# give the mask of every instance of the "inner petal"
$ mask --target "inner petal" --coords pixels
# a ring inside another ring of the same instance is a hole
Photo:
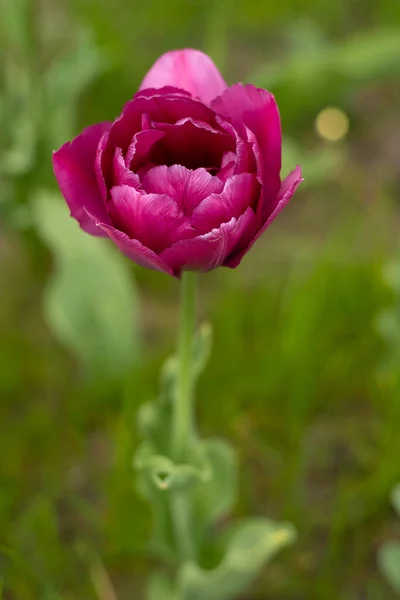
[[[116,148],[114,156],[113,165],[113,185],[129,185],[133,187],[139,191],[142,189],[141,182],[139,176],[127,168],[123,155],[121,148]]]
[[[149,155],[149,159],[156,164],[164,164],[168,166],[178,164],[191,169],[196,169],[201,167],[211,169],[219,169],[225,152],[235,150],[235,140],[226,133],[218,131],[205,123],[188,118],[174,124],[160,123],[155,124],[157,131],[164,133],[164,137],[154,144]]]
[[[230,151],[229,152],[225,152],[222,158],[221,166],[220,170],[216,173],[219,179],[225,181],[234,174],[235,165],[236,159],[236,154]]]
[[[127,150],[125,157],[125,162],[128,169],[136,170],[140,167],[147,158],[152,148],[160,139],[164,137],[164,133],[155,129],[149,129],[136,133],[133,137],[132,141]]]
[[[99,154],[96,160],[101,182],[100,185],[104,186],[103,176],[105,180],[104,195],[106,197],[106,188],[111,187],[112,171],[111,167],[115,150],[119,146],[125,153],[132,142],[133,136],[142,130],[151,128],[151,121],[167,122],[172,124],[185,117],[190,117],[197,120],[211,123],[219,127],[216,122],[216,114],[212,109],[201,102],[192,98],[182,90],[167,87],[159,90],[144,90],[136,94],[124,107],[121,115],[115,120],[105,138],[99,145]]]
[[[218,227],[223,223],[229,222],[232,217],[239,218],[247,208],[253,208],[257,203],[259,196],[261,187],[256,178],[255,174],[246,173],[235,175],[226,181],[224,188],[222,193],[210,195],[201,202],[193,212],[191,216],[191,223],[195,228],[204,233]]]
[[[148,118],[142,119],[143,115],[147,115],[151,120],[159,122],[174,123],[186,116],[198,120],[215,123],[216,114],[212,109],[198,101],[181,93],[171,93],[171,87],[158,90],[149,90],[137,93],[124,107],[121,115],[114,122],[110,130],[109,145],[113,148],[118,146],[126,150],[132,140],[132,135],[147,127]]]
[[[144,176],[142,180],[143,189],[148,193],[165,194],[174,199],[181,211],[189,216],[197,206],[206,198],[212,194],[217,194],[221,192],[224,186],[224,182],[220,178],[212,176],[206,169],[202,168],[191,170],[181,165],[178,164],[168,167],[164,165],[155,167],[148,171]]]
[[[227,132],[236,141],[235,163],[233,173],[238,174],[248,172],[256,172],[257,168],[257,164],[253,144],[254,140],[250,139],[242,139],[237,131],[232,124],[218,117],[217,116],[217,121],[220,127]]]

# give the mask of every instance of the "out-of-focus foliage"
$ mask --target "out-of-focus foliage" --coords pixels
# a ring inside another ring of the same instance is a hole
[[[60,47],[56,56],[48,55],[53,42],[46,34],[45,10],[42,6],[35,10],[27,0],[20,0],[15,3],[5,3],[2,12],[2,31],[4,38],[4,83],[0,100],[0,122],[4,135],[0,149],[0,176],[4,179],[5,193],[0,193],[0,206],[3,217],[16,227],[35,228],[51,250],[57,264],[57,273],[49,282],[45,300],[45,315],[55,336],[77,354],[92,377],[105,379],[126,373],[136,358],[136,347],[138,338],[136,300],[127,264],[106,245],[97,240],[91,241],[69,220],[66,207],[60,203],[59,193],[52,199],[42,191],[40,173],[44,173],[44,182],[49,178],[49,159],[53,150],[72,137],[75,130],[79,99],[87,85],[107,69],[108,61],[93,42],[93,34],[82,28],[73,33],[74,45],[66,50]]]
[[[176,518],[172,518],[171,509],[181,511],[182,507],[177,495],[183,490],[191,508],[192,537],[195,547],[208,563],[208,568],[204,569],[192,561],[185,561],[179,567],[177,581],[173,583],[158,573],[150,579],[146,597],[150,600],[228,600],[236,598],[242,593],[280,549],[290,544],[295,538],[294,528],[286,523],[277,523],[265,518],[255,518],[232,524],[229,532],[216,536],[215,528],[222,518],[228,517],[236,499],[237,491],[237,467],[234,449],[226,442],[216,439],[204,440],[195,435],[191,440],[185,463],[175,463],[169,458],[171,451],[169,435],[172,429],[172,409],[177,387],[177,373],[175,356],[167,360],[162,372],[160,395],[156,402],[144,404],[139,412],[139,423],[144,440],[135,454],[134,463],[139,476],[139,489],[151,504],[154,517],[153,551],[162,557],[173,559],[176,552],[174,525]],[[192,378],[196,379],[205,366],[210,350],[211,328],[207,325],[201,327],[196,336],[193,351],[193,363]],[[214,564],[210,559],[211,555],[218,557]]]
[[[158,54],[174,47],[196,46],[210,52],[230,82],[251,81],[271,89],[280,105],[285,139],[283,172],[302,164],[306,181],[287,209],[236,271],[222,270],[201,278],[201,313],[215,325],[214,341],[205,376],[199,379],[198,413],[202,434],[226,437],[239,453],[240,499],[233,509],[235,519],[252,514],[295,523],[298,541],[267,566],[246,599],[300,600],[349,598],[396,599],[380,568],[385,544],[398,544],[400,523],[386,499],[400,478],[400,374],[398,255],[399,206],[399,0],[337,1],[183,0],[138,2],[96,0],[4,1],[0,9],[0,572],[4,600],[54,600],[144,597],[144,580],[158,567],[147,557],[151,520],[147,506],[135,489],[132,457],[139,446],[136,418],[139,405],[157,393],[157,372],[171,349],[176,327],[177,285],[163,275],[135,268],[141,306],[138,314],[127,261],[113,253],[106,241],[85,237],[68,217],[51,172],[51,151],[88,124],[116,116]],[[112,334],[103,353],[102,328],[80,337],[76,331],[87,323],[85,314],[100,315],[106,305],[89,306],[101,292],[108,301],[116,284],[121,289],[112,307]],[[315,125],[326,107],[340,108],[349,122],[349,129],[333,144]],[[226,516],[233,506],[229,488],[237,484],[227,476],[213,503],[216,533],[230,527]],[[204,571],[188,578],[206,586],[225,551],[210,544],[201,560]],[[165,578],[152,580],[155,598],[174,591]],[[115,352],[127,368],[132,351],[132,372],[115,375]],[[137,328],[143,333],[141,368],[137,365]],[[230,445],[214,461],[229,464]],[[77,257],[85,247],[90,274]],[[53,310],[41,310],[51,289]],[[75,305],[72,289],[86,298]],[[93,377],[83,377],[85,361]],[[67,234],[75,243],[64,246]]]
[[[47,286],[44,299],[44,311],[48,322],[57,337],[79,356],[88,372],[94,377],[102,378],[122,376],[131,369],[132,365],[137,358],[138,349],[135,345],[138,339],[137,324],[137,306],[136,291],[130,279],[128,264],[111,246],[106,246],[102,240],[90,238],[81,231],[74,220],[69,218],[67,206],[59,201],[58,195],[42,193],[34,198],[33,203],[36,225],[39,234],[52,250],[55,262],[55,274]]]
[[[388,581],[396,592],[400,594],[400,542],[386,542],[380,550],[379,558],[381,569]],[[392,491],[392,497],[393,505],[398,515],[400,516],[400,484]]]

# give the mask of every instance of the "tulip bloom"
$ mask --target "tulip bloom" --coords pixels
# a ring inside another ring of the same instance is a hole
[[[145,77],[139,90],[125,106],[120,116],[113,122],[104,122],[88,127],[77,138],[61,147],[53,156],[54,173],[72,214],[86,232],[98,236],[107,236],[135,263],[179,277],[183,270],[208,271],[219,266],[236,267],[246,253],[287,203],[302,180],[299,166],[281,183],[281,130],[278,108],[271,93],[253,86],[238,84],[228,87],[211,59],[200,51],[188,49],[167,53],[159,58]]]

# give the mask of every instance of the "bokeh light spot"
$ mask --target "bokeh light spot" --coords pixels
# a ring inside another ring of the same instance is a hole
[[[349,128],[349,119],[346,113],[342,109],[334,107],[327,107],[318,114],[315,121],[315,126],[318,133],[322,138],[328,141],[333,142],[339,141],[339,140],[344,138],[348,132]]]

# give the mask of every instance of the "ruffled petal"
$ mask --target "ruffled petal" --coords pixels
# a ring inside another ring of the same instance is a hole
[[[210,195],[201,202],[193,212],[191,216],[191,223],[195,228],[204,233],[208,232],[224,223],[230,221],[234,216],[237,220],[243,212],[249,207],[254,207],[257,203],[260,191],[260,186],[254,174],[245,173],[233,176],[226,181],[223,191],[220,193],[214,193]]]
[[[280,187],[281,151],[281,127],[278,109],[273,95],[269,92],[251,85],[236,84],[227,89],[222,95],[214,100],[211,105],[218,113],[231,120],[234,127],[238,130],[241,137],[246,138],[245,127],[249,128],[254,134],[258,144],[262,160],[263,198],[264,207],[263,211],[265,215],[270,214],[275,209],[277,197]]]
[[[235,163],[235,159],[230,161],[226,162],[223,161],[221,168],[217,173],[216,176],[223,181],[225,181],[229,178],[234,174]]]
[[[116,148],[120,147],[125,155],[135,135],[148,128],[152,121],[171,124],[188,117],[214,125],[216,114],[211,108],[183,93],[164,94],[162,90],[146,90],[135,95],[124,107],[121,114],[113,123],[110,130],[101,142],[97,158],[97,170],[99,174],[100,186],[103,176],[105,181],[104,188],[104,194],[107,188],[111,187],[112,172],[110,168]]]
[[[135,97],[151,97],[155,95],[178,95],[189,97],[192,95],[187,91],[181,88],[176,87],[168,85],[165,86],[157,87],[140,88],[138,92],[135,95]]]
[[[73,216],[84,230],[89,233],[97,236],[102,235],[100,230],[94,226],[85,209],[89,210],[97,220],[109,223],[110,219],[97,182],[95,167],[95,159],[98,145],[103,135],[109,130],[111,123],[104,122],[86,128],[81,134],[72,141],[65,144],[57,151],[53,153],[53,169],[59,186]]]
[[[216,119],[221,128],[225,130],[235,141],[235,153],[234,157],[235,161],[233,174],[248,173],[256,172],[257,168],[256,158],[254,154],[252,143],[248,138],[248,131],[246,127],[244,130],[246,137],[242,138],[234,126],[218,116]]]
[[[114,176],[113,181],[114,185],[128,185],[134,188],[139,191],[143,191],[141,183],[139,176],[127,168],[121,149],[117,148],[114,155],[113,166]]]
[[[222,191],[224,184],[219,178],[214,177],[203,168],[192,170],[186,168],[181,165],[177,164],[169,167],[164,165],[155,167],[152,169],[143,177],[142,182],[143,187],[147,193],[165,194],[174,199],[180,210],[189,216],[197,205],[208,196],[214,193],[218,193]]]
[[[145,162],[154,144],[165,135],[162,131],[157,131],[156,128],[139,132],[135,134],[131,143],[126,153],[125,160],[126,166],[131,169],[136,170]]]
[[[158,253],[178,240],[193,236],[195,232],[186,216],[179,209],[173,199],[164,194],[142,194],[133,188],[125,185],[115,187],[111,190],[110,213],[115,225],[132,239],[136,239],[145,246]]]
[[[258,230],[256,234],[246,247],[244,247],[239,251],[233,253],[223,265],[234,268],[239,264],[243,257],[268,227],[275,219],[292,197],[298,186],[303,180],[300,167],[298,165],[295,170],[290,173],[282,183],[277,199],[276,207],[262,227],[262,228]]]
[[[108,130],[102,136],[97,147],[95,159],[95,170],[97,181],[98,186],[102,197],[106,204],[108,197],[107,185],[111,182],[112,172],[112,168],[111,162],[108,164],[103,163],[103,154],[106,150],[108,145],[108,141],[110,130]],[[112,157],[110,153],[110,160]]]
[[[146,75],[139,89],[150,88],[158,88],[169,85],[184,89],[189,92],[192,96],[200,98],[203,102],[208,103],[217,96],[223,93],[227,86],[219,71],[209,56],[200,51],[192,49],[184,49],[182,50],[170,51],[161,56],[154,64]]]
[[[156,254],[152,250],[142,245],[137,239],[131,239],[124,233],[110,225],[99,222],[93,217],[93,221],[94,225],[104,232],[104,236],[108,236],[117,246],[125,256],[140,266],[151,269],[164,272],[170,275],[175,276],[170,267]]]
[[[219,228],[213,230],[209,233],[186,240],[181,240],[160,254],[160,258],[169,265],[175,275],[179,277],[183,270],[208,271],[220,266],[236,247],[241,246],[242,239],[248,240],[249,236],[254,232],[255,222],[255,216],[253,211],[249,208],[245,212],[237,221],[234,217],[227,223],[222,224]]]
[[[125,151],[131,142],[133,135],[142,130],[142,118],[144,114],[148,115],[146,119],[158,122],[174,124],[181,119],[189,117],[199,121],[202,121],[213,124],[216,116],[214,111],[203,103],[183,94],[162,94],[163,90],[156,90],[153,95],[144,95],[140,92],[134,96],[132,100],[125,104],[121,114],[114,122],[110,131],[109,144],[114,148],[118,146]]]

